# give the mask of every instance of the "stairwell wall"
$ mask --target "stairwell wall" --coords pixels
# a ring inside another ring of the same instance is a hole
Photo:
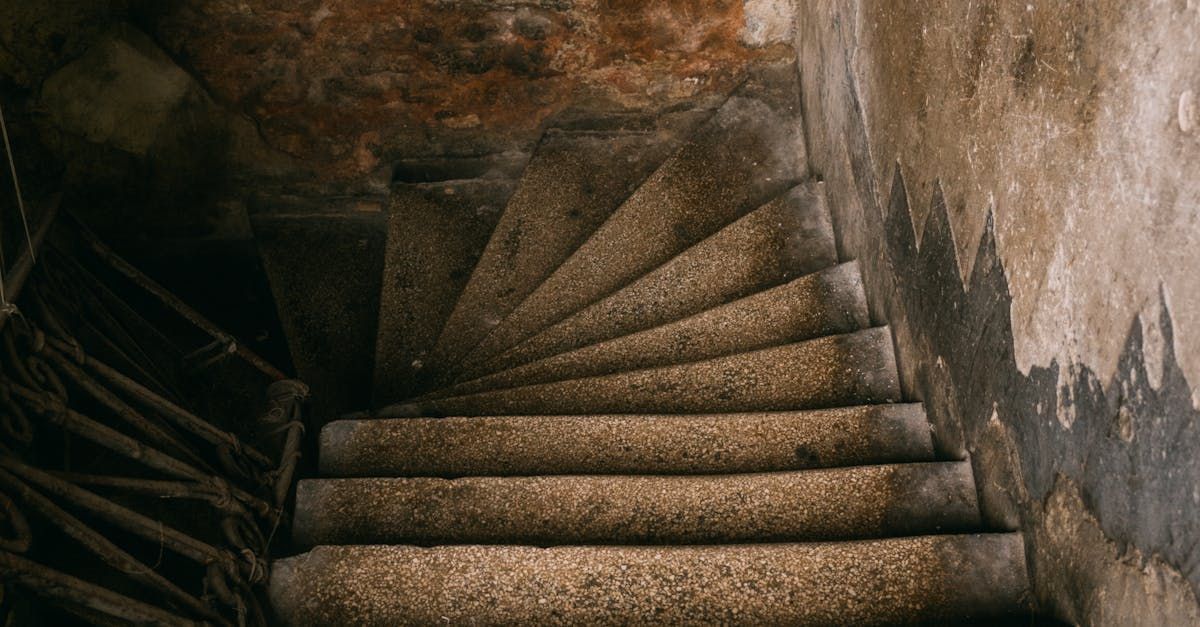
[[[1023,530],[1037,605],[1064,620],[1087,624],[1195,624],[1200,620],[1200,365],[1200,285],[1194,278],[1200,263],[1200,188],[1193,166],[1200,152],[1196,105],[1199,9],[1192,2],[1126,3],[918,2],[812,0],[798,3],[795,32],[812,168],[825,180],[842,258],[860,260],[875,319],[893,325],[906,393],[927,403],[942,456],[970,457],[990,524]]]

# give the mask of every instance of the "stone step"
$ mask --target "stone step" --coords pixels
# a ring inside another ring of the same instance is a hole
[[[511,180],[473,180],[399,185],[394,188],[388,212],[387,243],[379,311],[378,331],[374,347],[375,361],[373,397],[375,403],[384,404],[404,399],[421,390],[416,384],[431,351],[515,187]]]
[[[796,410],[900,401],[900,389],[890,334],[886,326],[872,329],[690,363],[473,394],[393,406],[380,411],[379,417],[634,413],[687,413]]]
[[[281,202],[270,200],[264,210],[250,219],[256,242],[297,374],[312,388],[310,415],[318,425],[347,409],[360,406],[371,394],[372,370],[386,237],[386,221],[380,206],[350,208],[326,212],[303,201]]]
[[[319,464],[321,477],[433,476],[438,477],[574,474],[710,474],[784,471],[829,467],[933,460],[931,431],[921,404],[893,404],[806,411],[739,414],[536,416],[335,421],[321,430]]]
[[[407,546],[320,547],[299,556],[275,562],[268,594],[282,624],[291,625],[571,624],[576,625],[879,625],[965,621],[1001,615],[1023,609],[1028,591],[1022,539],[1019,534],[933,536],[835,543],[656,547],[588,547],[454,546],[426,548]]]
[[[972,471],[967,461],[866,466],[771,473],[719,475],[609,475],[512,477],[307,479],[297,485],[293,538],[302,546],[329,544],[705,544],[857,539],[973,530],[980,523]]]
[[[432,394],[428,398],[439,398],[560,380],[593,376],[700,360],[868,328],[869,318],[861,277],[855,261],[797,279],[785,284],[670,323],[549,357],[459,384]]]
[[[527,339],[489,362],[463,365],[464,380],[479,375],[509,369],[536,360],[671,322],[836,264],[838,256],[822,183],[810,182],[796,187],[734,222],[629,285]]]
[[[794,64],[779,64],[765,68],[744,84],[689,141],[657,169],[575,253],[541,284],[468,354],[473,362],[488,359],[631,282],[796,184],[806,174],[807,168],[797,96],[797,76]]]
[[[671,133],[593,133],[550,131],[542,140],[517,187],[428,358],[420,375],[437,381],[507,315],[578,248],[680,143]]]

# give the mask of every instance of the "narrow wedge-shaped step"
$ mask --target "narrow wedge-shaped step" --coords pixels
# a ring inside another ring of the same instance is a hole
[[[546,358],[450,387],[429,396],[437,398],[560,380],[593,376],[699,360],[863,329],[870,325],[865,296],[856,261],[797,279],[788,283],[685,318],[681,320]]]
[[[308,479],[297,486],[294,539],[303,546],[326,544],[700,544],[855,539],[970,530],[980,523],[972,471],[967,461],[869,466],[758,474],[649,476],[629,475],[508,477]]]
[[[386,404],[407,398],[420,389],[414,385],[444,324],[468,279],[514,187],[514,183],[506,180],[465,180],[422,185],[401,185],[394,188],[388,214],[387,246],[380,300],[378,330],[376,341],[373,398],[376,403]]]
[[[894,404],[806,411],[739,414],[659,415],[530,416],[336,421],[323,427],[320,438],[320,475],[327,477],[431,476],[439,477],[571,474],[709,474],[766,472],[844,466],[933,460],[931,429],[921,404]]]
[[[727,226],[631,284],[529,338],[494,359],[475,368],[463,364],[466,375],[501,371],[539,359],[670,322],[835,264],[837,257],[833,233],[821,183],[810,182],[796,187]]]
[[[284,625],[352,625],[374,626],[453,624],[602,625],[886,625],[956,621],[994,617],[1022,610],[1028,590],[1022,539],[1016,534],[921,537],[839,543],[674,547],[575,547],[469,546],[422,548],[406,546],[324,547],[274,564],[268,594]]]
[[[763,68],[730,98],[687,144],[670,158],[569,258],[480,343],[469,355],[473,361],[491,358],[537,332],[613,292],[796,184],[807,170],[797,98],[796,70],[793,64],[782,64]]]
[[[386,222],[382,212],[342,210],[326,212],[297,201],[296,206],[284,202],[252,217],[251,223],[296,372],[312,389],[311,415],[318,424],[351,407],[360,406],[371,393],[372,361],[380,303],[380,279],[384,264]]]
[[[533,156],[458,301],[450,315],[425,366],[424,377],[439,379],[447,366],[455,364],[594,232],[647,176],[680,144],[668,134],[616,132],[600,133],[551,131],[547,133]]]
[[[382,417],[433,415],[459,415],[647,413],[684,413],[793,410],[900,401],[900,390],[889,330],[883,327],[696,362],[536,385],[394,406],[383,410]]]

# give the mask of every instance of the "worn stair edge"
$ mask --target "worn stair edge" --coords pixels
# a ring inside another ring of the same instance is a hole
[[[489,359],[569,315],[610,294],[799,182],[806,174],[807,166],[798,101],[797,75],[794,64],[782,63],[759,68],[756,75],[747,81],[683,147],[659,167],[588,240],[526,298],[467,355],[472,362]]]
[[[595,231],[629,195],[682,143],[671,133],[643,133],[613,132],[588,134],[550,131],[544,136],[501,217],[430,354],[421,377],[439,380],[449,374],[444,370],[454,364],[508,314]]]
[[[545,358],[431,393],[421,400],[476,393],[484,391],[689,362],[863,329],[869,327],[869,314],[857,262],[851,262],[796,279],[785,284],[667,324]]]
[[[968,462],[936,462],[749,474],[703,475],[592,475],[516,477],[306,479],[298,484],[294,520],[294,539],[301,547],[328,544],[520,544],[543,545],[582,544],[699,544],[853,539],[968,531],[981,524],[973,476]]]
[[[686,250],[636,281],[527,339],[485,363],[463,364],[463,381],[478,375],[509,369],[542,358],[671,322],[838,263],[835,243],[822,183],[810,181],[791,189]]]
[[[797,410],[900,401],[900,389],[889,328],[877,328],[695,362],[592,377],[532,385],[388,407],[379,412],[379,417],[511,415],[528,414],[682,413]]]
[[[276,561],[269,584],[270,602],[283,625],[352,624],[368,626],[449,624],[668,625],[887,625],[989,618],[1026,609],[1029,591],[1021,535],[1012,534],[950,535],[836,543],[666,547],[579,547],[461,546],[426,548],[401,546],[320,547],[300,556]]]
[[[709,474],[766,472],[829,467],[933,460],[931,429],[921,404],[895,404],[794,412],[738,414],[664,415],[535,416],[338,421],[327,424],[321,431],[319,463],[321,477],[419,476],[452,477],[566,474]]]

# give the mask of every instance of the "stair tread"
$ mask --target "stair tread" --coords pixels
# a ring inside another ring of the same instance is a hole
[[[301,545],[330,544],[446,543],[563,544],[696,544],[865,538],[969,530],[980,524],[971,467],[967,462],[929,462],[767,473],[720,475],[569,475],[518,477],[308,479],[298,484],[294,536]]]
[[[526,298],[469,353],[471,360],[487,360],[535,333],[611,293],[797,183],[807,169],[799,114],[795,66],[781,64],[765,69],[730,98],[687,144],[660,166],[589,239]]]
[[[544,137],[519,182],[469,280],[439,336],[428,361],[429,376],[436,378],[446,375],[441,370],[452,366],[574,251],[680,143],[670,135],[618,133],[588,134],[553,132]]]
[[[445,476],[632,473],[662,474],[755,472],[905,461],[930,461],[933,457],[931,430],[920,404],[895,404],[793,412],[739,414],[538,416],[339,421],[328,424],[321,433],[319,462],[322,476]]]
[[[375,363],[373,397],[377,403],[395,402],[421,391],[416,375],[423,370],[438,337],[489,238],[515,185],[512,181],[483,179],[420,185],[398,185],[393,191],[387,217],[387,246],[378,314],[378,331],[374,347]]]
[[[673,321],[768,288],[804,274],[833,266],[838,258],[822,184],[810,182],[795,187],[730,224],[625,287],[527,339],[485,363],[464,368],[464,377],[507,369],[545,357]]]
[[[322,421],[371,396],[372,361],[376,339],[387,226],[379,213],[338,213],[330,214],[290,212],[283,214],[266,213],[253,216],[251,225],[296,372],[312,389],[311,413]]]
[[[322,547],[275,563],[268,593],[284,624],[349,624],[372,625],[425,624],[710,624],[891,624],[997,616],[1021,607],[1027,589],[1023,545],[1019,534],[933,536],[833,543],[655,547],[590,547],[446,546],[442,547],[380,546]]]
[[[506,370],[455,385],[427,396],[437,398],[560,380],[601,375],[700,360],[864,329],[869,326],[869,315],[857,263],[851,262],[799,278],[784,284],[693,315],[677,321],[537,360]]]
[[[615,413],[679,413],[793,410],[900,401],[900,391],[890,334],[886,326],[859,332],[823,338],[695,362],[592,377],[553,382],[394,406],[381,411],[383,417],[444,415]]]

